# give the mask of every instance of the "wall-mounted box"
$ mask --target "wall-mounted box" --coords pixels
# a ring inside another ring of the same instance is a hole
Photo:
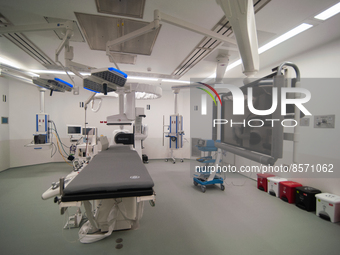
[[[335,126],[335,115],[317,115],[319,116],[314,116],[314,128],[334,128]]]
[[[8,124],[8,117],[1,117],[1,124]]]

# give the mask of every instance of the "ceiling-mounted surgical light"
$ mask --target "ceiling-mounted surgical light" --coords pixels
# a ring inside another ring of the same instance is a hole
[[[340,2],[336,4],[326,10],[315,16],[313,17],[320,20],[326,20],[331,17],[339,13],[340,11]]]
[[[135,98],[139,100],[144,99],[156,99],[160,97],[160,96],[154,94],[143,92],[135,92]]]
[[[73,85],[69,83],[58,78],[52,78],[54,79],[48,78],[42,78],[34,77],[33,76],[32,81],[34,84],[44,88],[48,89],[52,91],[63,92],[68,91],[68,92],[72,91]]]
[[[140,100],[141,99],[156,99],[161,97],[162,95],[162,89],[158,86],[149,84],[135,83],[127,83],[127,84],[133,92],[134,90],[135,92],[135,98]]]
[[[128,76],[127,79],[130,80],[135,80],[154,81],[159,81],[159,80],[163,82],[184,83],[190,83],[190,81],[183,81],[175,79],[165,79],[149,77],[142,77],[132,76]],[[43,74],[50,74],[63,75],[67,74],[63,71],[57,70],[29,70],[32,72]],[[88,76],[92,74],[90,73],[80,72],[80,74],[84,76]],[[70,76],[71,75],[76,75],[72,72],[68,72]]]

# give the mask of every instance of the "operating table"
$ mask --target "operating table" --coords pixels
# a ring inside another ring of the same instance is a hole
[[[84,169],[62,188],[60,192],[59,203],[61,208],[72,206],[79,206],[83,202],[88,220],[81,228],[79,232],[79,240],[83,243],[91,243],[102,239],[110,235],[114,230],[131,229],[138,227],[138,221],[142,217],[143,209],[143,201],[150,201],[151,205],[154,205],[155,195],[153,188],[154,184],[145,166],[142,162],[137,152],[133,150],[128,146],[115,145],[108,148],[108,150],[102,151],[96,155]]]

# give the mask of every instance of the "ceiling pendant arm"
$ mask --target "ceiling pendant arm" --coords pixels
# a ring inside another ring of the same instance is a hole
[[[68,20],[68,21],[56,23],[42,24],[34,25],[12,26],[0,28],[0,35],[3,34],[13,33],[26,32],[42,31],[57,30],[65,30],[65,35],[61,43],[55,52],[55,62],[59,64],[71,79],[72,83],[74,82],[67,72],[67,71],[58,58],[61,51],[65,47],[65,58],[66,66],[71,70],[78,76],[83,79],[83,76],[79,72],[75,70],[74,66],[78,65],[85,69],[91,70],[92,68],[87,66],[72,62],[73,56],[73,48],[69,45],[69,41],[73,34],[73,21]],[[79,86],[73,86],[74,94],[79,94]]]
[[[25,32],[47,31],[50,30],[58,30],[67,29],[71,26],[72,28],[72,21],[67,21],[65,22],[51,23],[47,24],[31,25],[12,26],[2,27],[0,29],[0,34],[14,33]]]
[[[247,77],[251,77],[255,75],[259,70],[259,64],[258,43],[254,11],[254,7],[253,0],[217,0],[217,2],[221,7],[229,21],[233,30],[237,43],[242,61],[243,67],[243,72]]]
[[[195,32],[205,36],[207,36],[226,43],[234,45],[237,45],[236,40],[221,35],[213,31],[207,29],[188,22],[171,16],[167,14],[163,13],[158,10],[154,10],[154,19],[156,20],[163,21],[176,26]]]
[[[73,35],[72,23],[70,27],[69,25],[66,29],[66,32],[64,37],[61,43],[57,49],[56,48],[55,57],[55,62],[58,62],[58,58],[60,53],[65,46],[69,46],[69,40]]]
[[[112,46],[123,43],[127,41],[135,38],[157,29],[159,26],[159,21],[156,21],[156,20],[152,22],[144,27],[143,27],[125,35],[111,41],[108,41],[106,44],[106,55],[111,59],[113,58],[111,54],[112,52],[110,49]]]

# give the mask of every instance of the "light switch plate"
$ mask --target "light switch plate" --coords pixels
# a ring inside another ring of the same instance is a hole
[[[310,126],[310,118],[303,118],[301,119],[300,120],[300,126]]]

